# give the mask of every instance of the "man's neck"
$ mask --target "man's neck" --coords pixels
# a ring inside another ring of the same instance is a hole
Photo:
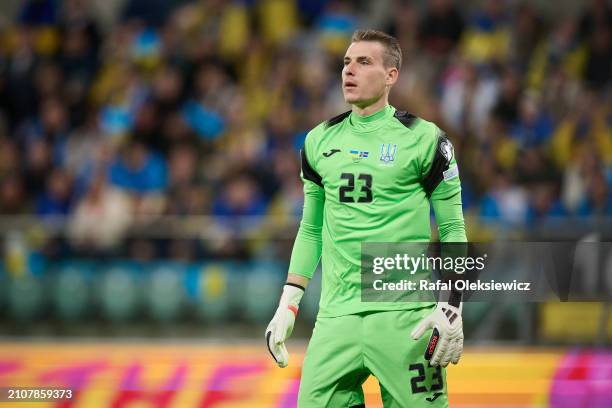
[[[384,108],[388,103],[388,98],[381,98],[375,102],[371,104],[366,106],[360,107],[356,105],[352,105],[352,112],[360,116],[368,116],[377,112]]]

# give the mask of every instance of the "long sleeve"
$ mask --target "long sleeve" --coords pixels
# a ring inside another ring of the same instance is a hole
[[[318,264],[321,256],[322,248],[322,235],[325,194],[320,177],[312,168],[307,161],[305,150],[302,150],[302,177],[304,184],[304,202],[302,218],[292,251],[289,269],[289,273],[300,275],[305,277],[311,279]]]
[[[438,228],[441,242],[467,242],[462,208],[461,193],[461,186],[458,168],[453,147],[445,134],[436,127],[432,133],[435,137],[428,137],[425,152],[425,161],[423,168],[428,170],[423,179],[424,187],[433,207]]]
[[[462,209],[461,190],[459,189],[452,194],[442,195],[438,196],[435,191],[432,195],[431,200],[435,215],[436,221],[438,226],[440,242],[467,242],[464,219]]]
[[[453,146],[444,133],[436,128],[434,143],[428,150],[429,163],[427,167],[429,171],[423,183],[434,211],[439,234],[441,244],[440,255],[443,259],[450,258],[464,258],[468,253],[466,232],[462,209],[461,186],[458,167],[455,156]],[[456,307],[460,307],[461,297],[461,292],[454,290],[440,293],[440,301],[447,302]],[[456,270],[443,268],[439,271],[445,280],[455,279],[459,276]]]

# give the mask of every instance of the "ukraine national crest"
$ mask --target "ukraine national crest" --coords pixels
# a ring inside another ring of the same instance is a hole
[[[390,165],[391,163],[392,165],[395,160],[397,148],[397,144],[396,144],[391,145],[390,143],[388,144],[383,144],[381,145],[381,149],[380,160],[381,164]]]

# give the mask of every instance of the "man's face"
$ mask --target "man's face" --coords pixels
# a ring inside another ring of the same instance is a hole
[[[360,41],[351,43],[346,52],[344,59],[344,67],[342,71],[342,81],[344,98],[347,103],[361,107],[366,107],[380,99],[385,93],[388,86],[393,84],[397,75],[394,75],[392,71],[397,72],[396,68],[385,68],[383,56],[384,56],[384,46],[378,42],[370,41]]]

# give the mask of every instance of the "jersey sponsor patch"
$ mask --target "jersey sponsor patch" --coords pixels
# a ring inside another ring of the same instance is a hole
[[[451,180],[459,175],[458,166],[455,164],[451,166],[450,165],[449,169],[444,171],[443,173],[443,177],[445,181]]]

